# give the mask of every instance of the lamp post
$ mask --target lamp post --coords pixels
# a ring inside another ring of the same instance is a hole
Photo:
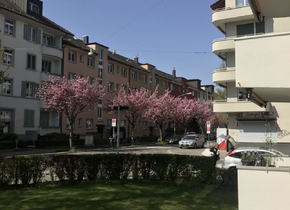
[[[175,107],[174,120],[174,135],[176,135],[176,126],[175,119],[176,109]],[[181,95],[176,96],[179,97],[187,95],[191,95],[192,93],[193,92],[189,92]]]

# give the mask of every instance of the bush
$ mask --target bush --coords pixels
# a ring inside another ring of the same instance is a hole
[[[3,137],[3,141],[16,141],[14,140],[18,139],[18,135],[14,133],[5,133]]]
[[[0,147],[1,151],[3,149],[14,149],[15,147],[15,142],[13,141],[0,141]]]
[[[195,156],[174,155],[160,154],[144,154],[140,155],[132,154],[98,154],[94,155],[59,155],[43,157],[39,155],[23,156],[19,157],[5,158],[0,158],[0,188],[6,187],[10,184],[20,184],[25,186],[31,183],[37,183],[41,181],[44,175],[45,170],[49,172],[52,182],[56,176],[59,181],[67,180],[72,181],[92,180],[101,179],[113,179],[117,180],[124,179],[132,179],[171,180],[180,180],[184,179],[192,181],[198,184],[210,184],[214,183],[216,173],[212,158]]]

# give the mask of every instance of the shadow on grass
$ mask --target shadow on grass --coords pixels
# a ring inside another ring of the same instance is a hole
[[[61,210],[68,209],[72,210],[76,209],[89,210],[93,209],[104,210],[116,209],[121,210],[125,209],[144,210],[142,209],[159,210],[163,209],[170,210],[185,210],[190,209],[209,210],[213,209],[224,210],[222,209],[231,210],[238,209],[237,193],[237,189],[224,188],[213,186],[199,186],[187,181],[179,182],[139,180],[118,180],[114,181],[110,180],[103,180],[103,181],[75,183],[66,182],[43,184],[23,189],[15,190],[9,190],[0,192],[0,209],[10,210],[19,209],[27,209],[31,210],[36,209],[46,210],[47,209]]]

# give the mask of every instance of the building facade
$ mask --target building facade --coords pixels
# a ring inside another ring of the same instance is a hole
[[[212,17],[213,24],[224,34],[223,38],[214,40],[212,44],[212,51],[226,63],[226,67],[213,71],[213,82],[227,89],[227,99],[224,101],[215,101],[213,106],[216,113],[228,113],[228,134],[241,143],[265,143],[265,139],[266,135],[271,136],[271,140],[281,144],[290,142],[290,115],[289,111],[290,105],[289,89],[290,85],[287,79],[290,73],[288,69],[288,47],[290,27],[289,28],[290,13],[287,9],[290,5],[290,1],[250,0],[220,0],[210,6],[213,10]]]
[[[1,124],[0,129],[5,133],[17,133],[20,139],[25,139],[36,140],[38,134],[41,135],[52,132],[60,132],[60,124],[57,112],[46,112],[43,105],[37,98],[36,100],[34,96],[42,81],[47,80],[49,74],[61,76],[63,54],[62,47],[62,40],[65,35],[71,33],[51,21],[42,15],[42,2],[37,0],[28,0],[18,1],[0,0],[0,20],[1,26],[0,35],[1,33],[2,46],[5,50],[3,60],[0,66],[2,70],[9,65],[9,77],[0,86],[0,120]]]

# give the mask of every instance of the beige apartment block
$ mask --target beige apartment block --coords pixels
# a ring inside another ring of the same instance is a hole
[[[222,33],[223,37],[216,39],[212,42],[212,51],[226,63],[226,67],[221,69],[216,69],[213,73],[213,82],[227,90],[227,99],[224,101],[214,101],[214,111],[218,113],[228,113],[228,134],[234,137],[237,141],[245,143],[265,143],[266,126],[268,129],[268,133],[272,135],[272,140],[278,143],[290,143],[290,118],[289,113],[290,103],[290,84],[288,80],[290,74],[288,52],[290,29],[289,23],[290,19],[290,12],[289,10],[290,2],[286,0],[273,1],[269,0],[221,0],[211,5],[212,11],[212,22]]]

